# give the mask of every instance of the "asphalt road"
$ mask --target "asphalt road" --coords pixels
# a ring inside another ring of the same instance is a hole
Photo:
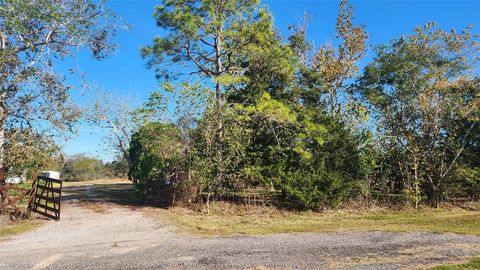
[[[62,219],[58,222],[48,222],[41,228],[0,241],[0,269],[57,269],[66,270],[73,269],[170,269],[414,269],[462,259],[480,254],[480,237],[449,234],[365,232],[357,232],[330,234],[286,234],[262,236],[246,236],[203,238],[177,233],[175,228],[145,212],[142,207],[134,207],[99,201],[101,207],[100,211],[96,211],[77,198],[71,197],[62,208]],[[91,200],[95,187],[89,187],[82,190]]]

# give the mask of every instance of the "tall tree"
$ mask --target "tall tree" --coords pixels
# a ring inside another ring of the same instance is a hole
[[[113,151],[124,160],[127,162],[128,168],[132,165],[129,155],[131,136],[135,128],[134,117],[133,113],[135,108],[132,104],[132,100],[126,100],[122,98],[114,96],[107,92],[101,91],[96,91],[92,104],[89,104],[84,110],[84,115],[87,122],[94,126],[107,129],[111,131],[104,139],[108,147],[113,147]]]
[[[340,109],[345,102],[346,92],[349,82],[358,71],[358,62],[362,60],[365,55],[366,49],[367,34],[364,25],[355,25],[352,5],[348,4],[346,0],[341,0],[339,8],[339,13],[336,20],[336,34],[332,43],[325,43],[315,52],[311,52],[312,46],[306,38],[309,17],[306,16],[303,23],[298,26],[292,26],[293,33],[290,39],[290,44],[301,60],[300,78],[302,97],[306,106],[314,107],[323,109],[335,117],[340,115]]]
[[[432,206],[437,206],[439,198],[445,190],[445,183],[448,177],[456,166],[472,136],[480,116],[480,79],[477,75],[480,52],[479,39],[468,28],[459,33],[453,30],[449,32],[441,30],[432,22],[425,26],[416,28],[414,34],[393,40],[390,44],[379,46],[375,60],[366,67],[363,76],[358,83],[358,89],[368,102],[378,118],[379,133],[384,135],[387,146],[396,153],[392,164],[402,182],[401,187],[414,194],[418,201],[423,192],[427,195]]]
[[[110,41],[110,37],[116,31],[111,23],[114,19],[114,15],[105,8],[103,1],[83,0],[42,0],[34,1],[0,0],[0,80],[0,168],[4,167],[5,151],[5,129],[14,128],[49,126],[62,130],[69,129],[79,115],[79,111],[68,96],[70,88],[65,82],[65,77],[54,72],[54,62],[74,55],[81,48],[87,48],[97,60],[104,58],[114,47]]]
[[[271,15],[266,10],[259,8],[259,0],[221,0],[217,1],[205,0],[187,0],[183,1],[165,0],[156,9],[155,14],[157,25],[166,31],[166,35],[162,37],[156,37],[153,44],[142,49],[142,55],[149,59],[149,66],[157,68],[157,74],[159,78],[168,79],[197,75],[201,78],[208,78],[212,81],[206,81],[205,84],[214,86],[216,97],[216,143],[217,177],[223,179],[222,151],[223,125],[224,87],[245,80],[244,74],[249,68],[241,59],[251,51],[253,45],[258,46],[263,42],[264,47],[269,45],[263,40],[274,33]],[[164,69],[166,65],[170,69]]]

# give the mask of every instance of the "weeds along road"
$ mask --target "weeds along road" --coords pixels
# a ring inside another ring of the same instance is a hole
[[[126,197],[129,192],[129,183],[100,183],[67,187],[65,199],[62,206],[62,219],[58,222],[48,222],[41,228],[0,241],[0,269],[259,269],[413,269],[462,259],[466,256],[474,256],[480,254],[480,237],[450,234],[366,232],[359,232],[328,234],[315,234],[311,233],[258,236],[242,236],[203,238],[177,233],[174,227],[150,214],[154,210],[139,206],[135,201]]]

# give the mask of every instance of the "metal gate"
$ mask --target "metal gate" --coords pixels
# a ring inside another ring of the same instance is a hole
[[[42,176],[38,176],[36,180],[37,182],[33,185],[35,190],[34,193],[33,200],[30,201],[28,206],[31,211],[51,219],[58,220],[60,219],[61,189],[62,191],[62,180],[54,179]]]

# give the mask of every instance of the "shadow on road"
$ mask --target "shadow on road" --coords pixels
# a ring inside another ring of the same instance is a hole
[[[74,202],[78,201],[87,203],[91,202],[98,203],[98,202],[111,203],[123,206],[140,206],[144,205],[141,199],[136,196],[133,183],[125,182],[98,183],[94,182],[76,183],[72,185],[68,184],[63,188],[63,196],[62,201],[69,202]]]

